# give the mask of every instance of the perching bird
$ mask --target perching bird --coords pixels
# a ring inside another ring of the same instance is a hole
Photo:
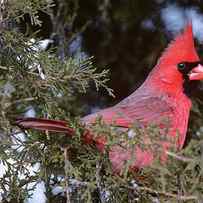
[[[100,116],[105,123],[108,124],[120,127],[127,130],[137,121],[143,125],[141,126],[146,126],[153,122],[163,127],[163,119],[167,118],[169,122],[168,136],[176,141],[175,147],[178,149],[182,148],[185,141],[188,124],[188,120],[191,106],[190,92],[191,94],[198,81],[203,79],[203,67],[200,62],[198,55],[195,49],[192,30],[192,24],[188,23],[183,32],[178,35],[169,45],[167,49],[163,53],[156,65],[150,73],[144,83],[135,91],[129,96],[114,106],[100,111],[96,113],[88,115],[81,119],[82,123],[87,127],[94,123],[97,117]],[[134,154],[134,159],[131,165],[131,169],[137,168],[141,168],[146,166],[150,166],[155,158],[156,154],[149,149],[143,149],[139,146],[135,146],[132,153],[132,149],[124,148],[118,145],[112,147],[109,153],[109,157],[114,171],[119,172],[123,167],[125,162],[131,158],[132,154]],[[57,121],[45,119],[31,118],[23,118],[16,121],[17,125],[24,128],[31,128],[35,129],[66,133],[72,135],[74,134],[74,130],[69,127],[65,121]],[[95,142],[97,147],[102,152],[106,143],[105,136],[101,136],[98,138],[94,138],[88,130],[84,137],[85,143]],[[160,141],[160,146],[166,151],[170,146],[169,142]],[[164,158],[166,161],[166,153]]]

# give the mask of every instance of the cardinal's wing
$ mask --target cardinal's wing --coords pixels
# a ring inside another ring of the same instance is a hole
[[[82,122],[88,125],[94,123],[97,118],[101,117],[105,123],[121,127],[128,128],[137,121],[143,125],[150,123],[154,123],[158,125],[166,119],[170,121],[175,114],[174,108],[164,97],[156,96],[147,96],[139,95],[137,96],[131,96],[127,98],[115,106],[113,107],[102,110],[97,113],[89,115],[83,118]],[[59,121],[46,119],[32,118],[20,118],[16,120],[16,124],[21,127],[25,128],[31,128],[41,130],[45,130],[57,132],[63,132],[72,135],[74,131],[71,127],[69,127],[68,123],[64,121]]]
[[[148,123],[154,123],[158,124],[166,119],[169,120],[174,116],[174,107],[162,97],[158,96],[146,96],[141,98],[131,97],[127,98],[115,106],[113,107],[102,110],[94,114],[89,115],[83,118],[82,121],[87,124],[89,124],[94,123],[97,118],[101,117],[101,118],[105,123],[114,125],[122,127],[128,127],[130,126],[137,121],[144,125]]]

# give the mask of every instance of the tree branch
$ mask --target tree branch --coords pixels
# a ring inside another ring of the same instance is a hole
[[[159,191],[152,189],[148,187],[140,186],[136,187],[138,188],[130,187],[128,187],[129,189],[136,190],[146,191],[147,192],[159,195],[162,195],[167,197],[174,198],[177,200],[189,201],[190,200],[198,200],[198,197],[193,195],[187,195],[189,196],[184,195],[180,195],[166,192]]]
[[[191,158],[186,157],[178,155],[172,152],[168,151],[167,152],[166,151],[167,155],[181,161],[188,163],[193,161],[193,159]]]
[[[69,186],[68,176],[70,165],[68,154],[68,148],[64,148],[63,151],[64,149],[64,160],[65,164],[64,168],[65,172],[65,184],[66,198],[67,198],[66,203],[71,203],[70,199],[69,190],[68,192]]]

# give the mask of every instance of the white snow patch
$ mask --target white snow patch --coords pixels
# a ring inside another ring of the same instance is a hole
[[[5,165],[3,164],[1,160],[0,161],[0,177],[1,179],[6,172],[6,168],[7,169]]]
[[[111,194],[110,191],[106,190],[103,190],[101,193],[101,197],[103,201],[104,202],[108,202],[110,199]]]
[[[29,183],[28,188],[31,188],[36,185],[35,189],[31,191],[30,192],[30,196],[32,193],[32,196],[24,201],[26,202],[24,203],[37,203],[35,202],[41,203],[45,203],[46,201],[45,191],[46,191],[44,182],[42,181],[38,182],[35,182]],[[30,175],[35,175],[35,173],[39,171],[40,165],[41,164],[37,163],[33,165],[28,165],[27,167],[28,171],[29,169]],[[5,174],[8,169],[6,165],[5,166],[1,160],[0,161],[0,178],[2,178]],[[25,178],[25,174],[19,174],[19,179],[23,179]],[[0,202],[2,199],[3,191],[0,187]],[[10,164],[14,164],[15,162],[14,160],[10,159],[8,160],[7,160]]]
[[[26,43],[31,46],[32,50],[34,50],[36,53],[35,56],[38,57],[38,53],[37,52],[40,52],[46,50],[49,44],[54,42],[52,41],[54,40],[48,39],[41,40],[37,42],[36,41],[33,37],[32,39],[29,39],[31,40]],[[45,80],[46,78],[46,76],[43,71],[43,67],[38,62],[34,62],[31,64],[29,64],[29,69],[37,69],[42,80]]]
[[[172,34],[176,34],[177,33],[184,27],[185,23],[185,17],[186,17],[183,9],[175,4],[169,4],[169,5],[161,10],[161,17],[164,23],[167,30],[168,31],[172,32]]]
[[[174,3],[173,4],[169,4],[165,7],[162,9],[160,14],[163,22],[164,22],[166,29],[174,35],[180,32],[180,30],[182,30],[187,22],[191,21],[193,25],[193,30],[194,36],[200,41],[198,42],[203,42],[203,15],[197,7],[183,8]]]
[[[49,44],[54,42],[52,41],[54,40],[48,39],[41,40],[37,42],[36,43],[36,39],[32,38],[26,43],[31,46],[33,50],[37,52],[46,50]]]
[[[26,111],[24,116],[27,117],[35,117],[36,113],[33,107],[32,106],[28,107],[28,110]]]
[[[5,175],[7,170],[8,170],[7,166],[3,164],[2,160],[0,160],[0,178],[3,178],[4,174]],[[0,187],[0,202],[1,202],[3,198],[2,195],[3,197],[3,192],[4,192]],[[13,164],[15,162],[11,159],[7,160],[10,164]],[[9,189],[7,185],[5,187],[7,191]],[[7,179],[9,182],[8,178]]]
[[[54,195],[64,194],[64,192],[65,192],[63,187],[61,186],[55,186],[54,188],[53,186],[52,193]]]
[[[22,141],[23,143],[26,139],[25,138],[25,134],[23,133],[17,133],[12,137],[12,141],[14,145],[13,144],[12,148],[17,150],[19,152],[23,150],[24,148],[23,144],[22,146]]]
[[[53,43],[53,40],[49,39],[43,39],[45,40],[40,40],[37,44],[37,46],[40,52],[41,51],[46,50],[49,44]]]
[[[3,85],[1,86],[0,91],[0,95],[4,96],[11,97],[11,94],[16,90],[12,84],[8,81],[9,82],[7,82]]]
[[[203,42],[203,15],[200,13],[198,8],[193,7],[191,8],[186,10],[186,14],[188,18],[188,19],[192,19],[192,21],[194,36],[201,42]]]
[[[46,199],[45,191],[46,191],[45,187],[45,183],[43,181],[39,181],[41,182],[38,182],[35,189],[33,190],[35,191],[31,191],[32,196],[26,200],[25,199],[25,203],[46,203],[47,197]],[[30,187],[31,187],[36,183],[32,183],[31,185],[30,183]]]
[[[136,181],[134,180],[132,180],[131,183],[133,188],[136,188],[134,189],[138,188],[138,185]]]
[[[133,139],[136,135],[135,131],[131,129],[131,130],[128,131],[128,138],[132,139],[132,137]]]

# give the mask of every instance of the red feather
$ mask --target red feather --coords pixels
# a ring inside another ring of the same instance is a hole
[[[99,115],[108,124],[109,124],[128,129],[137,120],[143,127],[151,123],[155,123],[161,127],[163,124],[163,119],[167,118],[169,121],[169,135],[178,140],[176,146],[178,149],[182,148],[185,140],[191,103],[190,99],[183,93],[183,87],[184,79],[182,75],[177,69],[177,64],[187,60],[189,62],[200,61],[194,46],[192,30],[192,25],[188,24],[183,33],[179,34],[163,53],[157,64],[141,87],[125,99],[116,105],[87,116],[82,119],[82,121],[87,127],[96,121],[95,120]],[[132,153],[136,156],[130,168],[139,168],[150,165],[153,161],[155,155],[149,150],[142,150],[137,146],[133,149],[125,149],[119,146],[114,146],[111,150],[109,156],[115,171],[120,171],[126,161],[132,157]],[[25,118],[17,121],[17,124],[25,128],[32,128],[40,130],[46,130],[66,133],[72,135],[74,132],[65,121],[55,121],[44,119]],[[104,136],[95,139],[88,129],[84,135],[85,143],[91,144],[94,141],[100,151],[103,151],[106,141]],[[169,143],[160,141],[160,145],[165,151],[169,148]],[[167,156],[164,152],[162,160],[166,160]],[[177,139],[177,130],[179,132],[179,136]]]
[[[64,133],[69,135],[73,135],[74,134],[74,130],[72,128],[68,127],[68,123],[66,121],[56,120],[45,119],[37,118],[19,118],[17,119],[16,120],[16,125],[25,129],[32,128],[38,130],[56,132]]]

